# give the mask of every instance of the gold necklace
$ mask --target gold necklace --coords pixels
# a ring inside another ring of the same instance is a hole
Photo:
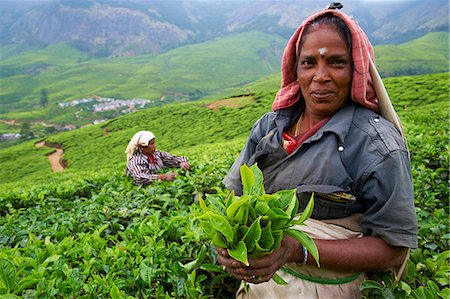
[[[301,123],[303,119],[304,114],[302,113],[297,122],[295,126],[294,137],[297,137],[299,135],[300,127],[301,127]]]

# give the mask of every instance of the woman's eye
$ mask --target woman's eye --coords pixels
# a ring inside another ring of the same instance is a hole
[[[301,60],[301,65],[312,65],[314,62],[311,60],[303,60],[302,62]]]
[[[347,61],[346,60],[342,60],[338,59],[339,60],[335,60],[331,63],[338,65],[342,65],[347,64]]]

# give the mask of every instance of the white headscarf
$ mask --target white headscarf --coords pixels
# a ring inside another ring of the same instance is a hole
[[[155,136],[152,132],[148,131],[140,131],[136,133],[135,133],[131,139],[127,147],[125,152],[127,156],[127,164],[135,152],[139,149],[139,146],[144,146],[142,147],[148,146],[149,142],[155,138]]]

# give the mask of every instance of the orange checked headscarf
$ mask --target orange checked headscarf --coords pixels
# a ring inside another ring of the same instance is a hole
[[[374,55],[373,48],[365,33],[353,19],[345,14],[333,9],[326,9],[307,18],[294,33],[290,39],[284,51],[281,68],[282,76],[281,87],[276,96],[272,107],[273,111],[289,107],[298,101],[301,96],[299,86],[297,82],[296,63],[299,44],[302,38],[303,33],[308,24],[320,16],[326,14],[331,14],[343,20],[349,29],[352,40],[352,57],[354,66],[351,93],[352,99],[360,104],[377,112],[379,112],[378,100],[373,87],[369,70],[369,60],[374,60]]]
[[[373,47],[365,33],[353,18],[339,11],[332,9],[325,9],[312,15],[306,19],[294,33],[288,42],[283,54],[281,66],[281,88],[277,93],[272,106],[273,111],[289,107],[296,103],[299,100],[303,100],[297,80],[296,64],[298,49],[305,27],[320,16],[327,14],[331,14],[343,20],[351,33],[352,45],[353,75],[352,79],[351,96],[352,100],[380,114],[394,124],[401,134],[406,145],[403,129],[399,118],[393,107],[382,81],[375,67]]]

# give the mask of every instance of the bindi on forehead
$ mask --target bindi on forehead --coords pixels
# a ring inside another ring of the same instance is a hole
[[[328,52],[327,48],[323,47],[322,47],[318,49],[318,51],[321,57],[323,58],[326,54]]]

